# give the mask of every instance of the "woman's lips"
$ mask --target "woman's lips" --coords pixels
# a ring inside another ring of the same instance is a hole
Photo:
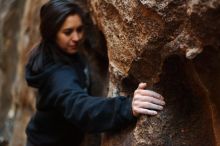
[[[79,43],[73,43],[69,45],[71,48],[76,48],[78,44]]]
[[[77,45],[71,45],[68,47],[73,48],[75,48],[73,49],[77,48]]]

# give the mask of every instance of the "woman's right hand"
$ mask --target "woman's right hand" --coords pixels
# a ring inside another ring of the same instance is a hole
[[[151,90],[147,90],[145,89],[147,84],[145,83],[140,83],[137,89],[135,90],[134,95],[132,102],[132,111],[134,116],[137,117],[142,114],[149,115],[156,115],[158,110],[159,111],[162,110],[164,105],[165,105],[164,98],[159,94]]]

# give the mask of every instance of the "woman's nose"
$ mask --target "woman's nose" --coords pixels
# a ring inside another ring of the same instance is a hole
[[[81,39],[80,38],[79,33],[75,32],[74,32],[72,36],[72,41],[77,42]]]

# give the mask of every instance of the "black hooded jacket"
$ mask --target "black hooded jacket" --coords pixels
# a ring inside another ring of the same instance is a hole
[[[119,129],[127,124],[135,121],[137,119],[132,115],[131,108],[131,103],[130,99],[125,97],[107,98],[96,97],[88,95],[84,89],[86,88],[86,78],[84,72],[84,66],[78,54],[72,56],[72,64],[56,63],[48,63],[43,71],[38,73],[33,73],[31,65],[26,65],[26,78],[28,85],[38,89],[38,93],[36,101],[36,107],[37,111],[31,119],[26,130],[28,141],[35,146],[78,146],[81,142],[85,132],[96,133],[108,131],[113,131]]]

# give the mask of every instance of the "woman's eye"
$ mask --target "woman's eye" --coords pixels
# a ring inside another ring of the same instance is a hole
[[[67,29],[69,30],[65,30],[64,33],[64,34],[68,36],[72,34],[71,33],[74,31],[71,29]]]
[[[76,31],[79,33],[83,32],[83,26],[81,26],[77,28]]]

